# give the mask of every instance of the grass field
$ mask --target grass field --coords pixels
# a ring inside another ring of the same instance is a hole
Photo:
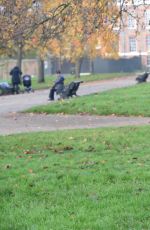
[[[149,127],[126,127],[122,128],[114,128],[86,130],[64,131],[59,132],[30,134],[14,135],[0,138],[0,229],[3,230],[130,230],[148,230],[150,225],[150,186],[149,182],[150,178],[150,157],[149,153],[150,145],[150,136]]]
[[[57,113],[72,114],[76,114],[78,113],[83,114],[88,113],[86,114],[107,115],[113,114],[118,115],[124,115],[129,116],[133,115],[138,116],[150,116],[150,84],[148,83],[142,83],[144,84],[139,84],[131,87],[116,89],[109,91],[101,93],[85,96],[75,98],[67,100],[61,101],[56,101],[55,103],[51,103],[48,105],[36,107],[29,110],[29,111],[41,113],[41,112],[48,113]]]

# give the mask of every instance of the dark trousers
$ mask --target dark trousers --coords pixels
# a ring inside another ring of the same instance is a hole
[[[14,83],[13,86],[13,93],[19,94],[19,84]]]
[[[49,98],[50,100],[54,100],[54,94],[56,90],[55,87],[53,87],[50,89]]]

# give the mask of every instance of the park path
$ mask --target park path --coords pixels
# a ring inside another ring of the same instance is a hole
[[[136,117],[127,117],[105,116],[73,115],[63,115],[59,114],[57,115],[35,114],[30,113],[28,114],[18,113],[25,109],[29,108],[33,106],[46,104],[51,103],[46,99],[48,99],[49,89],[46,90],[40,90],[30,94],[25,94],[4,96],[0,97],[0,122],[1,126],[0,131],[0,135],[5,135],[17,133],[28,132],[47,131],[67,129],[87,128],[106,127],[134,125],[146,125],[150,124],[150,118]],[[80,85],[80,87],[78,91],[78,95],[83,95],[110,90],[116,88],[131,86],[135,84],[135,77],[126,77],[118,79],[106,80],[99,81]]]

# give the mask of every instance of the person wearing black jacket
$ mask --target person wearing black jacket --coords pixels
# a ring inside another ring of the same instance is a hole
[[[49,95],[49,99],[47,99],[53,101],[54,99],[54,94],[56,90],[58,85],[61,85],[62,89],[64,85],[64,80],[65,80],[63,76],[62,74],[61,76],[61,71],[59,70],[55,73],[57,73],[57,79],[54,84],[50,90]]]
[[[19,94],[19,84],[21,84],[21,75],[22,73],[19,67],[17,66],[16,66],[10,71],[10,75],[12,76],[11,80],[13,88],[13,92],[17,94]]]

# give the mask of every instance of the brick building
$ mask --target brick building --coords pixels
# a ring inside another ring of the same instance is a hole
[[[138,57],[141,59],[141,63],[143,67],[143,69],[148,70],[150,70],[150,0],[134,0],[134,7],[133,5],[133,1],[129,2],[126,6],[128,13],[124,13],[124,14],[122,22],[122,28],[120,32],[119,39],[119,56],[125,58]],[[120,4],[120,0],[118,0],[118,5]]]

